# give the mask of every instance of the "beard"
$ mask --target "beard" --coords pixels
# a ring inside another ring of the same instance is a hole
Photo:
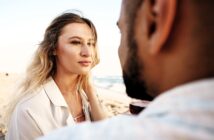
[[[125,65],[126,70],[127,71],[123,70],[123,77],[124,83],[126,87],[126,92],[129,97],[137,99],[146,100],[150,101],[154,99],[155,98],[148,94],[148,90],[144,80],[142,80],[140,79],[141,75],[141,73],[139,73],[143,71],[143,66],[139,64],[137,52],[137,45],[135,40],[133,38],[129,43],[129,47],[133,49],[129,49],[129,54],[127,60],[126,67]]]

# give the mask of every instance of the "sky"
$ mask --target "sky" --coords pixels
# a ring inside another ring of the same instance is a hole
[[[66,11],[72,11],[77,10],[81,11],[83,16],[90,19],[95,25],[98,33],[98,45],[100,53],[100,64],[96,66],[93,70],[93,75],[99,75],[103,76],[112,75],[122,75],[118,55],[118,49],[120,41],[120,33],[118,27],[117,29],[116,23],[119,17],[120,11],[121,0],[0,0],[0,72],[4,72],[23,73],[31,60],[34,52],[38,46],[38,44],[42,41],[45,30],[52,20],[57,16],[62,13]]]

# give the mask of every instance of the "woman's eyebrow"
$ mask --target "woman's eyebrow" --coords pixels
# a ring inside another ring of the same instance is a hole
[[[72,36],[67,39],[78,39],[82,40],[82,38],[78,36]]]

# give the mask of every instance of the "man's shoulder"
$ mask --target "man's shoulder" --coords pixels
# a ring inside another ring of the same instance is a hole
[[[88,139],[86,140],[103,139],[126,139],[127,135],[128,136],[130,137],[130,133],[134,135],[133,130],[134,129],[136,129],[138,125],[140,125],[136,116],[120,115],[119,116],[113,117],[112,118],[101,121],[90,123],[92,122],[85,122],[74,126],[70,126],[59,129],[53,132],[46,136],[39,139],[40,140],[55,140],[59,139],[64,140],[69,140],[72,136],[72,139],[77,140],[83,140]]]

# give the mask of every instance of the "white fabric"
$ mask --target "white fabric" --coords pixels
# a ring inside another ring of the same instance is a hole
[[[59,128],[63,126],[74,125],[75,123],[72,116],[70,112],[67,104],[59,89],[56,84],[52,78],[49,78],[46,83],[36,90],[31,94],[26,97],[18,103],[12,115],[9,127],[8,132],[6,135],[6,140],[32,140],[39,136],[47,134],[53,130],[57,128]],[[89,112],[89,104],[87,98],[87,97],[83,91],[81,91],[81,98],[85,97],[82,99],[83,103],[83,109],[87,120],[90,121]]]
[[[119,116],[106,120],[92,124],[88,122],[79,125],[68,127],[62,128],[46,136],[39,139],[40,140],[149,140],[185,140],[189,139],[198,140],[198,139],[205,140],[214,140],[214,79],[205,79],[207,80],[198,81],[181,86],[173,89],[164,93],[158,97],[141,113],[137,116]]]

